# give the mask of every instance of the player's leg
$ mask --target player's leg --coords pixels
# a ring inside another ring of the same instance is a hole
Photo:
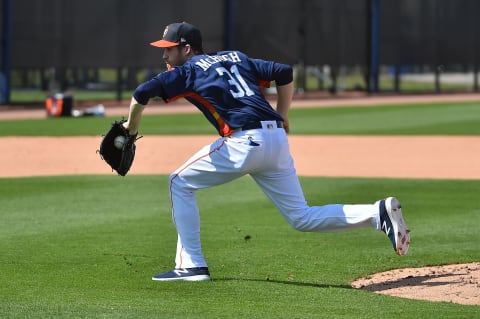
[[[202,271],[206,270],[207,264],[203,255],[200,238],[200,220],[196,197],[197,190],[223,184],[246,174],[250,168],[250,164],[261,160],[261,149],[253,146],[249,139],[240,132],[234,136],[219,139],[211,145],[204,147],[187,161],[169,177],[169,189],[172,206],[172,217],[178,233],[176,260],[177,272],[171,272],[155,276],[153,280],[164,280],[165,275],[168,280],[187,280],[182,278],[178,279],[177,276],[192,278],[189,274],[178,273],[178,269],[185,271],[192,269]],[[206,278],[203,273],[199,278]],[[170,279],[173,275],[177,279]]]
[[[297,177],[293,174],[282,176],[275,174],[275,177],[254,175],[253,177],[260,186],[267,196],[282,214],[292,228],[300,231],[311,232],[331,232],[351,230],[359,228],[371,227],[384,232],[392,243],[394,251],[399,255],[405,255],[409,249],[410,239],[410,232],[403,217],[400,203],[393,197],[379,200],[372,204],[329,204],[321,206],[308,206],[306,202]]]
[[[293,228],[302,231],[324,232],[338,231],[370,226],[378,228],[380,223],[378,216],[378,205],[351,205],[335,204],[320,206],[309,206],[306,201],[294,167],[294,162],[290,152],[288,140],[284,130],[278,129],[276,130],[262,130],[262,138],[265,148],[271,148],[265,151],[261,169],[251,173],[252,176],[264,192]]]
[[[297,230],[309,232],[329,232],[349,230],[366,227],[373,227],[380,229],[379,209],[378,203],[372,204],[349,205],[341,204],[331,204],[319,206],[309,206],[305,200],[301,186],[293,168],[289,171],[277,172],[271,174],[253,175],[252,176],[267,196],[281,213],[290,225]]]
[[[286,135],[279,131],[263,136],[276,151],[269,157],[264,159],[264,163],[268,163],[270,167],[251,174],[264,192],[293,228],[301,231],[318,232],[329,232],[349,230],[366,227],[372,227],[378,230],[382,230],[388,235],[398,254],[405,254],[408,249],[409,239],[408,231],[402,216],[400,205],[396,199],[390,198],[370,204],[331,204],[319,206],[309,206],[306,201],[294,167],[293,160],[291,156]],[[381,228],[386,224],[392,225],[392,237],[386,230]]]
[[[169,182],[169,190],[172,207],[172,218],[178,233],[178,238],[176,260],[176,268],[206,267],[207,265],[203,255],[200,240],[200,219],[196,196],[197,190],[219,185],[230,181],[244,175],[237,170],[229,157],[225,139],[219,139],[213,144],[203,148],[189,159],[183,165],[170,175]]]

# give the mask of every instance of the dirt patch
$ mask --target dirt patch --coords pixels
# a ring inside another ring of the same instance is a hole
[[[359,279],[352,283],[352,287],[367,290],[376,293],[412,299],[435,301],[449,302],[467,305],[480,305],[480,263],[476,262],[472,263],[416,268],[398,269],[375,274],[365,278]]]
[[[480,136],[460,137],[447,136],[443,137],[425,136],[421,137],[403,136],[300,136],[291,135],[289,139],[298,174],[302,176],[382,177],[403,178],[480,179],[480,165],[473,165],[472,159],[480,157]],[[0,137],[0,148],[6,150],[0,158],[0,177],[38,176],[84,174],[107,174],[111,171],[96,152],[102,139],[97,137]],[[137,152],[135,162],[129,174],[169,174],[201,147],[213,141],[217,136],[146,136],[137,142]]]

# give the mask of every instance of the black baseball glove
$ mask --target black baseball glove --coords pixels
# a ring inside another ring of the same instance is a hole
[[[137,139],[137,134],[133,135],[130,135],[128,130],[122,125],[127,120],[120,120],[114,122],[108,132],[104,135],[100,145],[100,149],[96,151],[106,163],[121,176],[125,176],[132,165],[134,160],[136,147],[135,142]]]

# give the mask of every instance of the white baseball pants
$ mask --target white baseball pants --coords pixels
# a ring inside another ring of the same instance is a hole
[[[176,260],[176,268],[208,267],[202,252],[200,236],[200,220],[196,197],[197,190],[229,182],[249,173],[294,230],[309,232],[332,232],[348,230],[364,227],[373,227],[379,230],[380,224],[378,203],[355,205],[332,204],[321,206],[308,206],[298,179],[290,151],[286,131],[282,128],[277,128],[276,121],[263,121],[261,129],[238,131],[227,137],[223,137],[204,147],[173,173],[169,177],[169,186],[172,208],[172,218],[178,233]]]

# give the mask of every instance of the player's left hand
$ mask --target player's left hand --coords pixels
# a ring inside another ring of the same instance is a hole
[[[97,150],[103,160],[114,170],[121,176],[125,176],[132,165],[134,160],[136,148],[135,142],[137,139],[137,134],[133,135],[124,127],[125,119],[120,121],[115,121],[102,139],[99,150]],[[120,136],[124,137],[124,146],[115,145],[115,139]]]

